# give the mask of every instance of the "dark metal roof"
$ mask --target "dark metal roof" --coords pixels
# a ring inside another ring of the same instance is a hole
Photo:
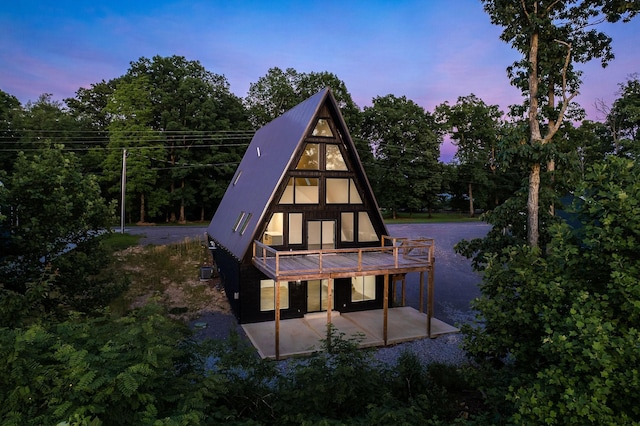
[[[244,258],[257,236],[260,226],[278,188],[300,146],[304,141],[310,130],[310,126],[315,124],[315,118],[322,106],[327,102],[336,113],[343,134],[344,142],[348,145],[358,169],[357,173],[365,186],[376,210],[371,212],[371,219],[379,224],[379,229],[387,232],[368,181],[334,97],[327,87],[264,126],[256,132],[207,230],[208,234],[219,244],[240,260]],[[243,221],[250,214],[251,216],[243,233],[242,231]]]
[[[310,125],[329,93],[329,89],[324,89],[259,129],[255,134],[207,230],[208,234],[221,244],[237,258],[242,259],[250,246],[266,211],[300,144],[304,139]],[[252,215],[244,233],[233,229],[242,212]]]

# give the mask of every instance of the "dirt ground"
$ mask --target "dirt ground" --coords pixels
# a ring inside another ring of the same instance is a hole
[[[187,274],[173,280],[165,276],[158,278],[159,282],[154,288],[146,288],[138,293],[130,295],[127,309],[133,309],[138,308],[146,304],[153,298],[167,309],[170,317],[186,322],[193,321],[206,314],[215,313],[230,315],[231,311],[229,303],[223,287],[220,284],[219,277],[215,276],[209,279],[201,279],[195,274]],[[126,262],[123,269],[130,274],[133,281],[139,276],[152,274],[152,271],[144,271],[142,265]],[[139,246],[132,246],[116,254],[117,258],[124,260],[140,254],[150,248]],[[193,261],[193,270],[199,267],[200,263]]]

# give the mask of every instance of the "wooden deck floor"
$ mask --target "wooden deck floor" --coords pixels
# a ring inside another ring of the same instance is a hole
[[[433,254],[434,248],[432,240],[417,240],[393,239],[403,241],[390,246],[385,245],[365,248],[291,251],[280,252],[258,242],[254,242],[254,251],[253,264],[266,275],[277,281],[285,281],[332,278],[341,278],[366,275],[389,275],[420,271],[427,271],[433,267],[434,258]]]

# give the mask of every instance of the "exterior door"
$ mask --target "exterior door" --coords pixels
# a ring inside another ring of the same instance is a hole
[[[324,249],[331,249],[335,248],[335,232],[336,222],[333,220],[315,220],[307,222],[307,249],[311,250]]]
[[[331,249],[335,248],[335,234],[336,222],[333,220],[315,220],[307,222],[307,247],[309,250],[326,249]],[[311,312],[326,311],[327,307],[328,291],[328,280],[311,280],[307,282],[307,312]]]

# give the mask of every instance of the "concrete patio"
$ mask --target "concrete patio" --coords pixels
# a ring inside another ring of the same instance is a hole
[[[327,327],[327,312],[313,314],[308,314],[304,318],[280,320],[280,359],[293,356],[308,354],[321,349],[321,340],[326,339]],[[344,333],[344,338],[359,338],[361,347],[371,347],[384,346],[383,331],[383,321],[384,309],[346,313],[332,312],[331,321],[338,333]],[[388,309],[387,345],[392,345],[408,341],[427,338],[427,315],[407,306]],[[242,327],[261,357],[272,359],[276,359],[275,336],[275,321],[257,323],[243,324]],[[443,334],[459,332],[458,329],[435,318],[431,318],[431,339]]]

